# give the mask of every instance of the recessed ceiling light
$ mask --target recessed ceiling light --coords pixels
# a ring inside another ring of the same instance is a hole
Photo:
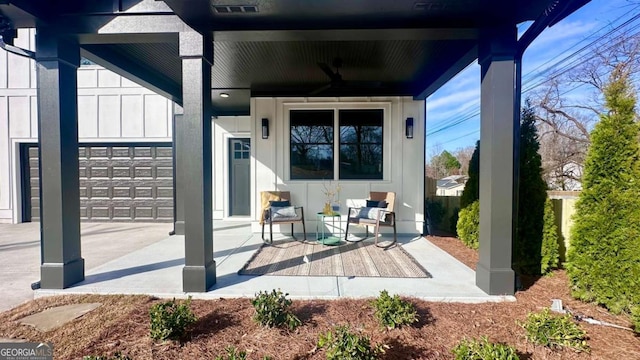
[[[220,93],[220,97],[224,98],[228,98],[230,95],[227,93]]]

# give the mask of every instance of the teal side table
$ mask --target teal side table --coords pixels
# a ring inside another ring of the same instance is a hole
[[[344,235],[344,231],[342,228],[342,218],[340,213],[336,212],[329,214],[325,214],[322,212],[318,212],[316,215],[316,239],[324,245],[336,245],[340,244]],[[337,236],[332,232],[327,230],[326,228],[329,223],[332,230],[335,231],[337,224]]]

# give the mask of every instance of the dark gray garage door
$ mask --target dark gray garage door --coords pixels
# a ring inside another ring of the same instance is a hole
[[[132,145],[124,144],[82,144],[79,150],[81,210],[81,219],[85,221],[125,221],[148,222],[173,222],[173,180],[171,143]],[[25,192],[23,199],[24,209],[23,216],[26,221],[39,219],[39,195],[38,150],[36,145],[24,145],[22,150],[23,168],[23,188]]]

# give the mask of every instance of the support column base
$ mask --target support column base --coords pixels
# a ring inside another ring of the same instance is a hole
[[[489,269],[479,263],[476,269],[476,285],[485,292],[490,295],[514,295],[515,291],[515,272],[510,268],[505,268]]]
[[[183,292],[207,292],[209,288],[216,283],[216,264],[213,259],[210,263],[204,266],[183,266]]]
[[[84,271],[84,258],[79,258],[67,263],[45,263],[40,266],[41,274],[41,283],[40,287],[43,289],[63,289],[84,280],[85,276]]]
[[[176,221],[174,224],[174,235],[185,235],[185,222],[183,221]]]

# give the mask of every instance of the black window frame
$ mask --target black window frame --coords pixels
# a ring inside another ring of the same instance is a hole
[[[370,108],[289,109],[289,180],[384,180],[384,138],[385,108]],[[345,157],[342,153],[343,146],[356,147],[358,151],[364,147],[370,150],[377,147],[378,151],[373,155],[376,159],[376,170],[372,171],[371,162],[363,164],[356,161],[356,167],[360,168],[365,167],[369,168],[366,174],[349,174],[346,166],[353,166],[354,161]],[[359,121],[363,122],[365,127],[376,127],[380,130],[373,129],[375,139],[371,139],[371,134],[368,139],[356,142],[344,139],[343,129]],[[316,132],[326,135],[328,131],[332,136],[324,141],[313,140],[312,129],[304,129],[308,139],[300,139],[304,136],[294,130],[298,127],[321,127],[325,128]],[[300,163],[300,150],[295,147],[302,143],[307,147],[311,147],[317,154],[324,153],[323,157],[316,156]],[[367,114],[372,118],[367,120]]]
[[[339,180],[383,180],[384,174],[384,109],[340,109],[338,113],[338,130],[339,134],[338,145],[339,156],[338,177]],[[348,132],[342,128],[355,127],[354,132],[357,136],[356,141],[353,139],[344,139]],[[359,159],[354,159],[346,156],[354,149]],[[347,151],[343,151],[343,147],[352,147]],[[378,148],[377,153],[371,150]],[[350,169],[356,169],[353,173]]]
[[[289,138],[289,167],[291,180],[312,180],[333,179],[335,175],[334,172],[334,166],[335,156],[334,152],[335,134],[335,109],[318,109],[316,110],[290,110]],[[308,159],[308,161],[301,163],[297,162],[300,151],[295,148],[299,145],[305,148],[304,151],[309,151],[316,152],[319,156],[321,152],[329,152],[329,158],[325,159],[318,156]],[[296,127],[312,127],[321,128],[317,130],[308,129],[308,133],[304,134],[294,135]],[[326,137],[325,141],[320,141],[322,136]],[[327,131],[330,131],[331,136],[327,136]]]

